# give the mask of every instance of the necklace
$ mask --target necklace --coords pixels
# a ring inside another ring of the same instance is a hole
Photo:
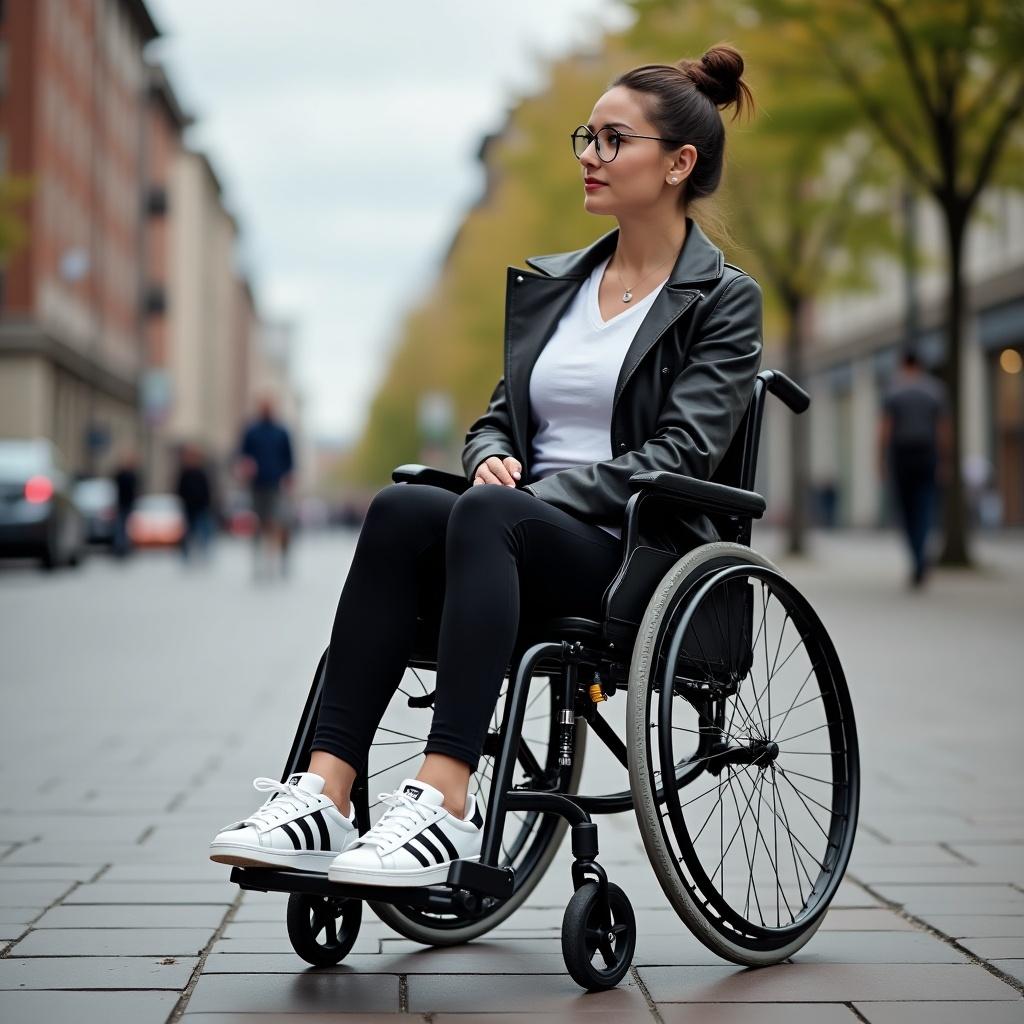
[[[616,273],[625,290],[622,296],[622,302],[627,303],[631,301],[633,289],[635,288],[668,262],[674,258],[669,257],[637,282],[632,287],[626,286],[617,266]]]

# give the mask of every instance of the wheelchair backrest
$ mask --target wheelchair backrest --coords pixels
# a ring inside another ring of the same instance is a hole
[[[714,482],[749,490],[755,490],[757,463],[764,406],[767,393],[767,374],[771,371],[762,371],[756,378],[748,407],[735,432],[725,455],[710,479]],[[710,513],[709,517],[721,536],[729,535],[734,531],[728,525],[728,518]]]

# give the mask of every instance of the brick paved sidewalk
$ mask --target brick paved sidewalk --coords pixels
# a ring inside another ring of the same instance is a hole
[[[486,938],[462,947],[432,950],[400,938],[366,911],[356,949],[338,968],[314,972],[292,953],[285,934],[283,896],[239,892],[205,854],[213,830],[257,805],[249,780],[279,771],[319,651],[327,634],[353,538],[307,540],[290,585],[251,587],[243,549],[225,548],[207,576],[186,575],[171,559],[144,557],[124,567],[95,560],[81,573],[48,577],[18,568],[0,570],[0,621],[4,622],[3,721],[0,727],[0,1021],[197,1022],[375,1020],[491,1021],[654,1020],[700,1024],[961,1021],[983,1024],[1024,1021],[1024,791],[1020,750],[1024,543],[1010,539],[978,545],[987,570],[974,576],[940,571],[923,594],[903,590],[903,554],[893,536],[816,537],[814,560],[779,562],[817,609],[837,646],[854,695],[864,778],[860,826],[851,867],[823,927],[792,963],[750,972],[720,961],[696,942],[669,908],[645,857],[632,814],[600,818],[601,862],[631,897],[641,931],[633,969],[616,991],[585,995],[566,974],[557,937],[571,886],[567,843],[526,906]],[[755,535],[755,547],[772,558],[781,539],[767,531]],[[588,764],[586,780],[602,781],[607,766]]]

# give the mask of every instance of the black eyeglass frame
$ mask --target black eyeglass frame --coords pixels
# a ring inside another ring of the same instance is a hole
[[[623,132],[609,126],[599,129],[597,133],[591,132],[587,126],[581,124],[569,134],[575,158],[579,159],[591,143],[595,143],[595,148],[598,158],[603,163],[610,163],[617,157],[620,147],[616,141],[615,151],[612,157],[606,159],[601,155],[598,137],[601,132],[611,131],[618,137],[650,139],[657,141],[681,144],[686,140],[670,139]],[[588,140],[587,145],[581,153],[576,154],[576,138],[582,130]]]

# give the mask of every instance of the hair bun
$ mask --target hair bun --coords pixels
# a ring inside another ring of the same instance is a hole
[[[708,49],[699,61],[682,61],[679,66],[691,77],[695,86],[719,107],[737,102],[746,87],[740,80],[744,69],[744,62],[739,52],[727,44],[718,44]]]

